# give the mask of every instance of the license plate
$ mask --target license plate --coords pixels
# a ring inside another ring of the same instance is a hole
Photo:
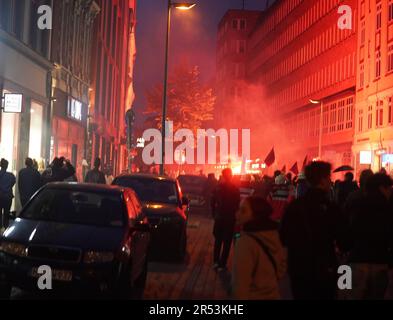
[[[72,271],[64,270],[52,269],[52,280],[65,282],[69,282],[72,281],[72,277],[73,277]],[[37,279],[43,275],[38,273],[38,268],[33,268],[31,272],[31,276],[34,278],[38,278]]]

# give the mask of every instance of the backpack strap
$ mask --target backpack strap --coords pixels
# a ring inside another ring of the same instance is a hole
[[[270,261],[273,267],[277,278],[278,278],[278,270],[276,262],[268,247],[264,244],[262,240],[256,236],[250,233],[246,233],[249,237],[253,238],[259,245],[266,255]]]

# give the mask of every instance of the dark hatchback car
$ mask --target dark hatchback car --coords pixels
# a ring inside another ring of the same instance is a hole
[[[154,259],[162,259],[171,258],[179,261],[183,261],[186,254],[187,240],[188,199],[182,196],[181,190],[177,180],[163,176],[139,174],[123,175],[116,178],[112,184],[133,189],[142,203],[144,211],[148,218],[151,228],[151,237],[150,256]]]
[[[1,297],[8,298],[12,287],[17,287],[29,291],[38,290],[38,279],[41,275],[38,271],[39,266],[50,266],[52,273],[52,287],[54,291],[67,292],[92,292],[122,298],[137,298],[143,293],[147,272],[147,252],[150,238],[149,225],[138,199],[132,190],[125,188],[83,184],[54,183],[46,185],[36,194],[22,210],[20,214],[4,233],[1,239],[0,250],[0,281]]]

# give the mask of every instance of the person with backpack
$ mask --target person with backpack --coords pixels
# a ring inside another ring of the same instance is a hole
[[[236,300],[280,300],[279,281],[284,275],[286,270],[286,260],[285,253],[280,241],[278,229],[278,223],[271,219],[272,209],[268,202],[260,196],[253,196],[246,199],[241,205],[237,217],[237,223],[243,227],[235,246],[232,277],[232,297]]]

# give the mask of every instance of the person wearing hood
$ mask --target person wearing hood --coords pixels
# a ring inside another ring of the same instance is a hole
[[[286,262],[285,253],[280,241],[278,230],[278,223],[270,219],[272,209],[268,202],[261,197],[253,196],[243,201],[237,214],[237,223],[242,226],[242,231],[239,238],[236,243],[234,254],[232,278],[232,297],[236,300],[280,300],[279,281],[285,273],[286,269]]]

